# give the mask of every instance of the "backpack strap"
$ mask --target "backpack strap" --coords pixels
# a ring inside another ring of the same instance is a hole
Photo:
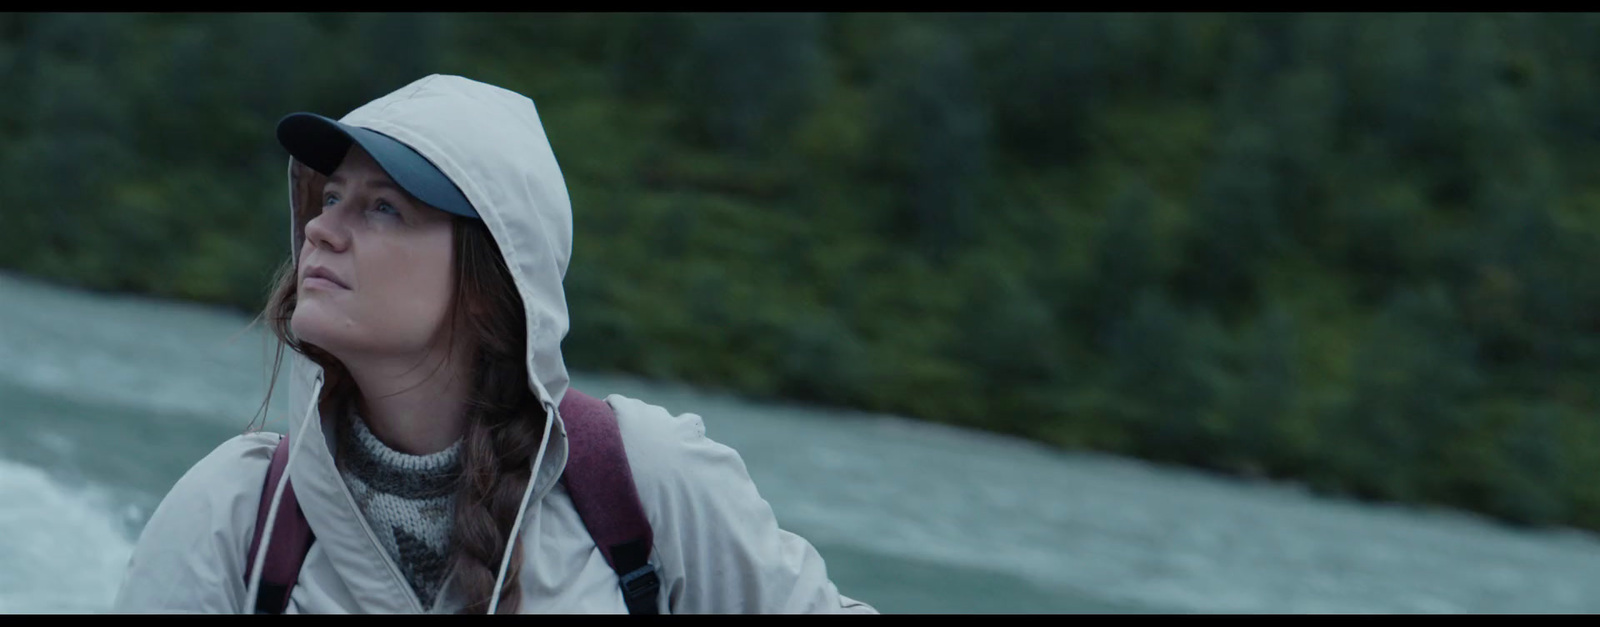
[[[280,614],[286,610],[302,564],[315,537],[304,514],[298,505],[291,482],[285,486],[264,564],[258,596],[254,601],[256,614]],[[289,439],[286,434],[280,440],[274,451],[262,494],[254,533],[247,556],[245,575],[247,584],[266,524],[274,489],[286,470],[289,453]]]
[[[569,388],[559,408],[565,426],[569,445],[569,456],[562,480],[578,513],[608,563],[617,574],[630,614],[659,614],[657,602],[660,583],[654,567],[647,561],[653,547],[653,533],[637,493],[614,412],[607,402]]]

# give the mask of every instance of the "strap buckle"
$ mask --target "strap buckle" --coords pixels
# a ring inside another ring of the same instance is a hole
[[[660,584],[654,565],[647,564],[621,577],[620,584],[630,614],[656,614],[660,611],[656,603],[656,599]]]

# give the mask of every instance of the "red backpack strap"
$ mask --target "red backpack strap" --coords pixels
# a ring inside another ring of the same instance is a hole
[[[658,614],[657,600],[660,584],[654,567],[647,562],[653,547],[653,534],[637,492],[614,412],[607,402],[569,388],[559,408],[567,433],[569,453],[562,480],[579,515],[608,563],[617,574],[630,614]]]
[[[286,610],[302,564],[315,538],[306,519],[297,502],[291,482],[285,486],[264,564],[258,596],[254,601],[256,613],[279,614]],[[274,490],[286,471],[289,454],[289,438],[286,434],[280,440],[274,451],[261,498],[254,532],[247,557],[245,575],[247,584],[265,527]]]

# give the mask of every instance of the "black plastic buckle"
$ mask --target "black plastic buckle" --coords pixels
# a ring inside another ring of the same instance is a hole
[[[654,566],[648,563],[640,568],[620,578],[620,584],[630,614],[658,614],[657,595],[661,586]]]
[[[259,585],[258,594],[255,605],[255,614],[270,614],[275,615],[283,613],[287,606],[289,598],[287,586],[279,583],[261,581]]]

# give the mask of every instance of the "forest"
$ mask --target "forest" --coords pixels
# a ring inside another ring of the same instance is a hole
[[[563,349],[570,367],[680,381],[745,396],[894,414],[1240,476],[1298,481],[1324,494],[1473,510],[1511,523],[1600,529],[1600,273],[1600,63],[1600,16],[1561,14],[11,14],[0,16],[0,268],[86,289],[204,302],[256,315],[273,271],[288,255],[286,154],[272,136],[277,119],[299,110],[335,117],[429,73],[459,74],[521,92],[536,102],[571,192],[577,234],[567,288],[573,325]]]

